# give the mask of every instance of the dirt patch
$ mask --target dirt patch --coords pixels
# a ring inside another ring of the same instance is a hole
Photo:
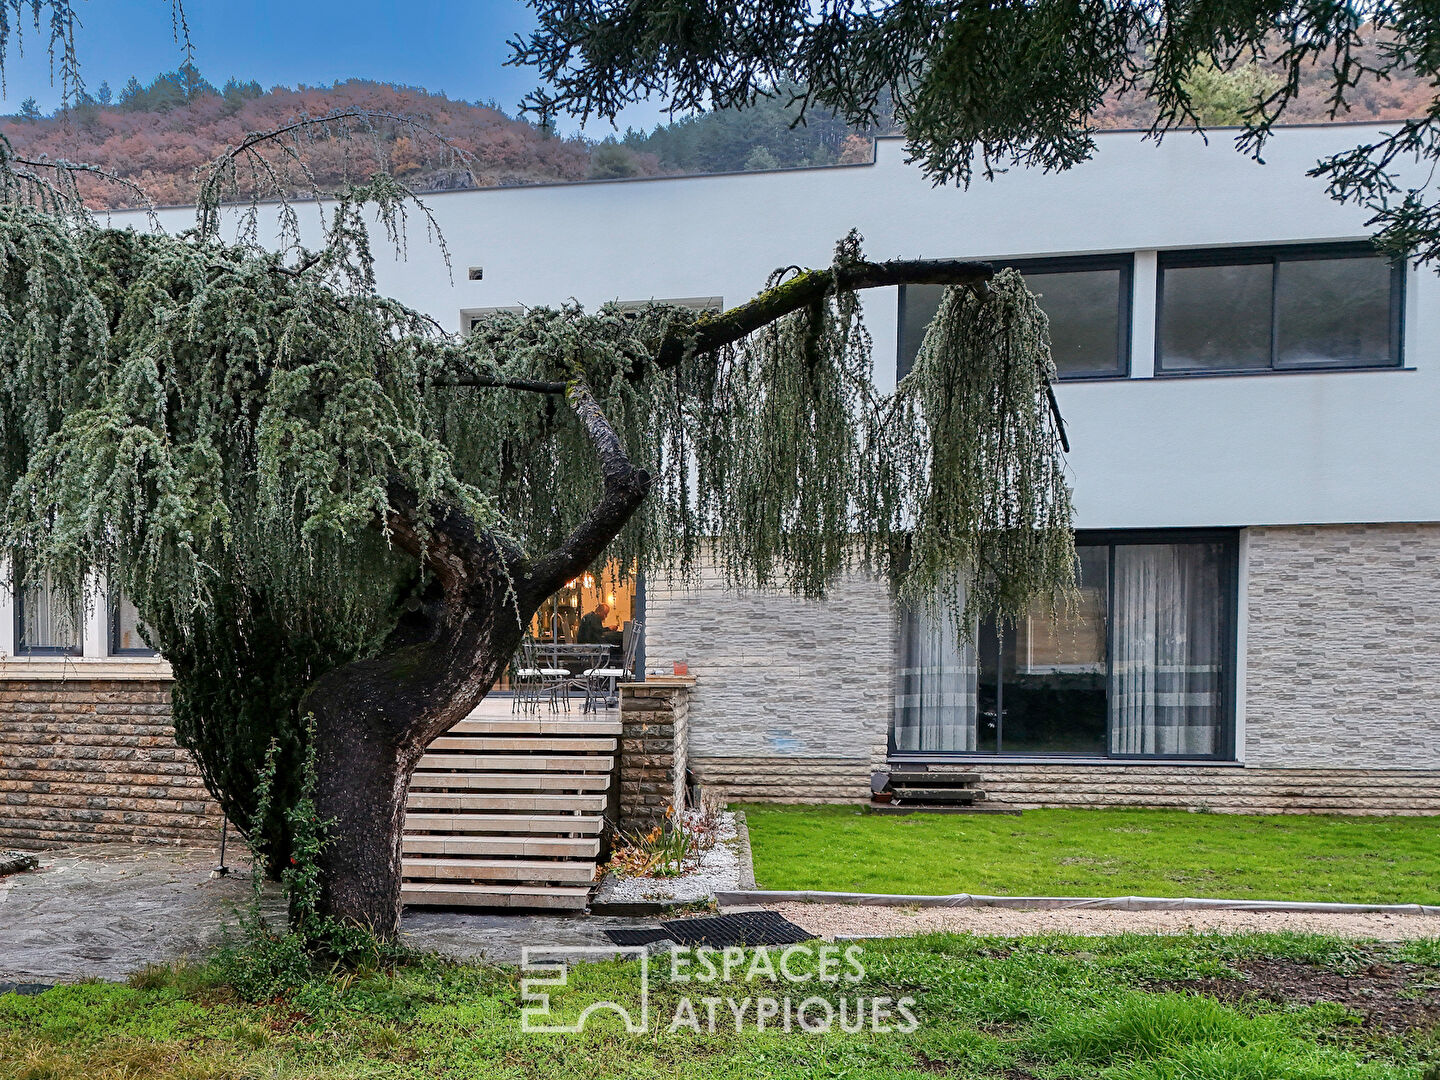
[[[931,1057],[923,1052],[915,1052],[914,1057],[914,1068],[918,1071],[937,1075],[950,1076],[956,1067],[955,1063]],[[1037,1080],[1036,1074],[1013,1066],[1005,1068],[999,1075],[1000,1080]]]
[[[1146,988],[1208,995],[1226,1003],[1265,1002],[1295,1005],[1311,1005],[1323,1002],[1335,1002],[1361,1017],[1365,1031],[1383,1035],[1408,1035],[1440,1028],[1440,971],[1411,964],[1377,962],[1348,975],[1286,959],[1254,958],[1230,962],[1244,977],[1239,979],[1209,977],[1186,980],[1168,980],[1149,983]]]

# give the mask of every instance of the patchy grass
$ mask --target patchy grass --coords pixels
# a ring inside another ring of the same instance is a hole
[[[855,806],[802,807],[755,805],[746,807],[758,883],[764,888],[923,894],[973,893],[1007,895],[1142,895],[1390,903],[1440,904],[1440,821],[1421,817],[1258,816],[1203,814],[1164,810],[1037,810],[1020,815],[877,815]]]
[[[717,1032],[666,1031],[683,991],[732,999],[787,992],[766,981],[682,986],[651,978],[650,1007],[657,1031],[628,1035],[609,1013],[598,1014],[583,1034],[523,1034],[517,971],[426,959],[388,973],[316,981],[262,1005],[243,1004],[207,969],[151,969],[130,985],[90,984],[58,988],[35,997],[0,996],[0,1079],[213,1080],[378,1077],[638,1077],[668,1080],[722,1080],[952,1076],[978,1080],[1099,1077],[1119,1080],[1417,1080],[1439,1047],[1426,1010],[1398,1028],[1371,1025],[1368,987],[1357,982],[1351,1005],[1265,998],[1266,986],[1220,996],[1194,992],[1196,987],[1238,985],[1242,973],[1282,965],[1291,993],[1311,973],[1316,981],[1404,976],[1404,991],[1433,1009],[1440,971],[1431,952],[1297,935],[988,939],[960,934],[867,943],[861,951],[861,982],[791,987],[796,1001],[820,995],[837,1007],[841,999],[909,996],[920,1026],[912,1033],[813,1033],[753,1025],[737,1034],[723,1005]],[[552,991],[555,1015],[572,1018],[585,1003],[602,996],[637,1010],[640,999],[639,965],[633,962],[584,965],[572,970],[568,987]]]

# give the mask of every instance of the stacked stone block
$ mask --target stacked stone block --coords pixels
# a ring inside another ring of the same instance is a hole
[[[636,683],[621,687],[622,738],[620,747],[617,822],[624,833],[647,829],[664,820],[668,808],[684,809],[688,748],[691,686],[687,684]]]
[[[174,743],[167,680],[95,680],[79,678],[58,680],[0,680],[0,847],[32,849],[79,842],[140,841],[210,845],[218,842],[221,818],[189,755]]]

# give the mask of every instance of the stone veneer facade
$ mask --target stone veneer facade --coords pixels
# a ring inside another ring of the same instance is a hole
[[[82,673],[65,678],[24,678],[6,673],[0,680],[0,847],[33,848],[92,841],[147,841],[211,846],[218,843],[221,817],[188,754],[176,745],[169,714],[169,682],[167,678],[84,677],[82,663],[71,665]],[[124,673],[125,668],[116,663],[107,674]]]
[[[729,590],[718,573],[708,571],[694,588],[654,585],[647,587],[644,613],[647,667],[685,660],[697,682],[690,704],[689,766],[698,782],[734,800],[791,802],[850,802],[868,798],[872,767],[884,764],[893,684],[894,635],[892,606],[885,583],[857,575],[841,580],[823,603],[784,595]]]
[[[1016,809],[1043,806],[1170,806],[1234,812],[1440,813],[1440,523],[1251,528],[1243,533],[1246,613],[1240,763],[1213,765],[1095,761],[1068,763],[968,760],[954,767],[979,772],[991,803]],[[884,768],[894,663],[891,607],[882,584],[859,578],[845,581],[824,604],[728,590],[711,578],[694,591],[665,590],[647,603],[647,651],[652,661],[685,660],[697,681],[692,707],[690,767],[698,781],[730,800],[786,802],[847,802],[867,799],[871,766]]]
[[[1248,529],[1245,760],[1247,766],[1440,770],[1440,524],[1388,524]]]

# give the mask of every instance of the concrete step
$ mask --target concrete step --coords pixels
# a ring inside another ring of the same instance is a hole
[[[457,882],[409,882],[402,884],[401,902],[410,906],[453,906],[561,910],[582,910],[587,906],[591,890],[589,886],[524,886],[473,884]]]
[[[588,859],[593,862],[599,856],[600,842],[598,837],[563,838],[523,836],[431,835],[415,835],[407,832],[403,839],[403,851],[406,855],[481,856],[503,856],[545,859]]]
[[[568,791],[572,792],[603,791],[609,786],[609,775],[604,773],[585,774],[540,772],[530,773],[493,773],[417,770],[412,777],[410,787],[411,791],[438,788],[472,790],[488,790],[497,792],[520,791]]]
[[[617,715],[594,718],[574,719],[547,717],[484,717],[472,716],[459,722],[450,729],[449,734],[542,735],[577,735],[619,736],[622,730],[621,721]]]
[[[539,754],[574,753],[582,754],[597,753],[613,753],[617,747],[617,738],[606,736],[492,735],[455,734],[453,730],[431,742],[427,750],[431,752],[442,751],[459,751],[478,754],[511,753]]]
[[[494,859],[424,858],[403,858],[402,863],[402,877],[409,880],[456,880],[480,882],[531,882],[588,884],[594,880],[595,859],[573,862]]]
[[[553,834],[597,835],[603,830],[602,816],[580,816],[557,814],[469,814],[461,812],[417,813],[412,809],[406,816],[405,830],[461,833],[515,835]]]
[[[421,758],[417,770],[433,771],[442,770],[455,770],[469,772],[531,771],[553,773],[577,773],[592,772],[608,774],[613,769],[614,759],[608,756],[585,757],[581,756],[524,755],[436,754],[428,753]]]
[[[504,792],[427,793],[411,790],[407,805],[409,811],[457,811],[464,812],[509,811],[520,813],[543,813],[566,814],[575,812],[600,815],[606,809],[607,795],[586,793],[572,794]]]

